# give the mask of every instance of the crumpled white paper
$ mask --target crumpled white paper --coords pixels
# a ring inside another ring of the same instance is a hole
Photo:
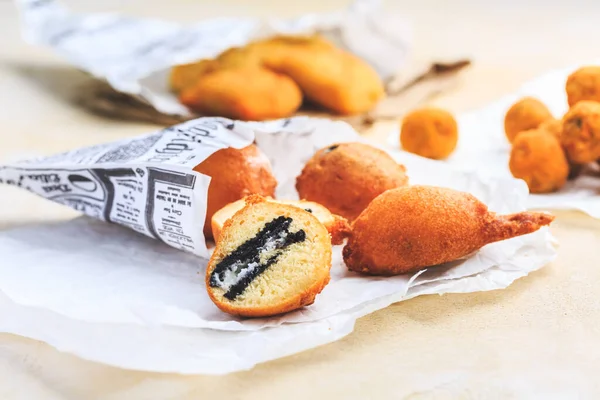
[[[460,115],[457,119],[459,127],[459,140],[456,150],[445,162],[461,170],[477,170],[489,175],[501,177],[512,177],[508,165],[510,153],[510,145],[506,139],[504,131],[504,117],[507,111],[516,101],[525,96],[531,96],[537,98],[546,104],[555,117],[560,118],[568,109],[565,90],[566,78],[581,65],[551,71],[525,84],[517,91],[493,103],[474,111]],[[582,175],[569,182],[559,192],[546,194],[531,194],[526,202],[527,209],[564,210],[579,210],[595,218],[600,218],[600,173],[596,176]],[[393,148],[400,147],[398,130],[396,128],[390,135],[388,141]],[[589,65],[598,65],[599,59]]]
[[[256,364],[336,340],[350,333],[357,318],[396,302],[422,294],[477,291],[499,289],[552,261],[556,254],[551,233],[545,228],[532,234],[489,245],[467,258],[416,274],[386,278],[362,276],[347,270],[340,257],[341,246],[335,246],[331,281],[311,306],[282,316],[258,319],[239,319],[220,312],[207,298],[203,276],[206,260],[181,251],[129,229],[84,217],[69,221],[26,226],[0,233],[0,306],[3,317],[0,321],[0,330],[37,339],[84,358],[125,368],[166,372],[221,374],[249,368]],[[241,125],[255,134],[257,143],[269,157],[278,174],[280,194],[292,194],[294,178],[315,149],[335,142],[362,140],[346,123],[307,118],[296,118],[291,120]],[[511,178],[486,178],[476,173],[456,172],[443,163],[393,151],[392,155],[406,166],[412,183],[444,186],[472,193],[499,213],[523,211],[527,195],[525,183]]]
[[[187,116],[189,112],[168,89],[168,73],[171,67],[205,58],[212,58],[228,48],[242,46],[251,41],[280,34],[298,35],[318,32],[343,48],[357,55],[373,66],[385,80],[397,72],[404,62],[410,49],[411,37],[409,27],[398,16],[384,13],[379,0],[354,0],[347,9],[327,14],[311,14],[288,20],[244,18],[218,18],[187,26],[161,20],[137,18],[113,14],[77,14],[67,9],[56,0],[16,0],[21,16],[25,38],[33,43],[48,46],[76,66],[107,82],[116,90],[134,95],[147,102],[162,113]]]

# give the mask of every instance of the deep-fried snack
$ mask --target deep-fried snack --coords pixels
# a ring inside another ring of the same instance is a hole
[[[285,51],[281,51],[278,56],[266,58],[264,62],[267,67],[291,77],[300,87],[307,99],[331,111],[344,115],[350,115],[365,112],[373,108],[384,95],[384,86],[376,71],[367,63],[350,53],[337,49],[324,46],[309,46],[307,47],[295,47]]]
[[[567,155],[568,159],[574,163],[581,164],[585,164],[595,161],[600,158],[600,103],[583,100],[574,105],[563,117],[563,129],[561,139],[561,143]]]
[[[314,215],[296,207],[279,203],[250,199],[249,204],[227,221],[223,229],[221,237],[209,262],[206,273],[206,287],[210,298],[222,311],[239,316],[252,317],[270,316],[294,310],[313,303],[316,296],[329,283],[332,253],[332,249],[328,232]]]
[[[172,68],[169,78],[169,84],[172,90],[177,94],[187,88],[193,87],[196,83],[200,76],[213,71],[217,68],[217,63],[213,60],[206,59],[195,62],[176,66]]]
[[[566,182],[569,171],[569,165],[567,159],[558,139],[553,135],[540,129],[520,132],[514,140],[510,156],[509,167],[512,174],[515,178],[522,179],[526,182],[531,193],[544,193],[553,192],[563,187]]]
[[[340,143],[329,146],[318,151],[306,164],[301,174],[296,181],[296,188],[301,198],[321,204],[327,208],[333,213],[341,216],[351,221],[357,217],[375,197],[387,190],[407,185],[408,179],[404,166],[397,163],[393,158],[383,151],[369,145],[360,143]]]
[[[343,250],[344,261],[350,270],[377,275],[391,275],[400,274],[456,260],[466,256],[487,244],[536,231],[542,226],[550,224],[555,217],[545,213],[525,212],[501,216],[489,211],[486,206],[470,194],[449,189],[429,186],[409,186],[388,191],[377,197],[353,224],[351,236]]]
[[[423,108],[411,112],[404,117],[401,128],[400,141],[404,150],[425,157],[433,159],[446,159],[454,150],[458,140],[458,126],[452,114],[444,110],[436,108]]]
[[[537,130],[543,132],[548,133],[560,140],[562,133],[562,120],[553,118],[552,118],[543,122],[538,126]]]
[[[505,116],[504,125],[506,137],[512,143],[516,135],[520,132],[537,128],[541,124],[547,120],[553,118],[552,114],[544,104],[535,98],[529,97],[524,97],[509,108]]]
[[[249,67],[225,69],[215,71],[200,77],[194,86],[181,92],[179,98],[182,104],[204,115],[211,116],[221,116],[234,119],[255,121],[282,118],[290,116],[299,108],[302,102],[302,94],[295,82],[288,77],[261,67],[249,66]]]
[[[230,148],[222,149],[214,153],[193,169],[212,178],[208,189],[207,212],[203,230],[206,238],[212,238],[211,220],[214,213],[228,204],[252,194],[257,194],[265,196],[273,196],[277,185],[276,180],[272,172],[269,160],[254,144],[241,149]]]
[[[580,68],[571,74],[566,81],[566,90],[569,106],[571,107],[580,101],[585,100],[600,102],[600,66],[586,66],[581,68]]]
[[[264,200],[278,203],[291,205],[302,209],[313,214],[325,227],[328,231],[331,237],[331,241],[333,245],[337,245],[342,244],[344,240],[348,235],[350,231],[350,225],[346,219],[337,215],[333,214],[325,207],[317,203],[304,200],[276,200],[269,197]],[[218,244],[221,231],[224,225],[235,213],[243,208],[246,203],[246,199],[242,199],[227,205],[215,213],[212,218],[211,222],[213,237]]]

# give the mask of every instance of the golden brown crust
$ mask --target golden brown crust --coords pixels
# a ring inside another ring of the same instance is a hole
[[[489,243],[532,232],[551,222],[553,218],[547,214],[526,212],[508,216],[498,216],[488,211],[486,206],[470,194],[449,189],[426,186],[412,186],[388,191],[377,197],[352,225],[352,234],[343,250],[344,261],[350,270],[375,275],[394,275],[409,272],[455,260],[463,257]]]
[[[179,97],[181,103],[203,115],[213,115],[242,120],[262,120],[282,118],[290,116],[299,108],[302,102],[302,94],[297,84],[288,77],[258,66],[222,69],[198,77],[194,85],[182,91]]]
[[[312,304],[317,296],[330,281],[331,255],[331,246],[328,233],[316,217],[293,206],[279,203],[269,202],[270,206],[278,209],[280,215],[298,217],[299,212],[302,218],[309,220],[320,233],[312,239],[321,243],[323,252],[320,257],[327,261],[326,268],[320,269],[320,274],[312,285],[300,292],[274,305],[258,307],[246,307],[223,300],[210,289],[210,276],[216,265],[217,261],[223,258],[222,241],[218,243],[208,264],[205,276],[205,283],[209,297],[220,310],[230,314],[245,317],[266,317],[286,313]],[[265,198],[256,195],[246,198],[246,205],[234,216],[242,216],[247,212],[254,212],[254,207],[258,204],[268,202]],[[224,225],[222,232],[238,229],[238,221],[234,218],[229,218]]]
[[[454,150],[458,140],[458,126],[452,114],[444,110],[436,108],[425,108],[413,111],[405,116],[402,123],[400,137],[400,141],[404,150],[425,157],[433,159],[446,159]]]
[[[350,236],[351,230],[350,225],[346,219],[338,215],[332,214],[333,218],[331,222],[324,224],[329,233],[331,237],[331,243],[334,245],[339,245],[343,244],[344,240]]]
[[[561,143],[566,153],[569,160],[577,164],[584,164],[593,162],[600,158],[600,103],[584,100],[577,103],[563,116],[563,129],[561,139]]]
[[[357,217],[375,197],[387,190],[407,185],[408,181],[404,166],[399,164],[385,152],[374,147],[360,143],[340,143],[319,150],[306,164],[301,174],[296,181],[296,188],[301,198],[319,203],[327,208],[333,213],[341,216],[351,221]]]
[[[509,167],[512,174],[515,178],[522,179],[526,182],[531,193],[546,193],[556,191],[563,187],[566,182],[569,171],[569,166],[567,159],[558,139],[553,135],[539,129],[519,133],[513,142],[513,146],[510,154]]]
[[[517,134],[523,131],[535,129],[546,120],[554,118],[545,105],[540,101],[531,97],[525,97],[520,100],[510,107],[505,116],[504,123],[505,133],[508,140],[512,143]]]
[[[208,192],[207,211],[204,227],[204,234],[206,238],[212,238],[211,220],[214,213],[226,205],[251,194],[259,194],[265,196],[273,196],[277,183],[273,175],[270,164],[266,156],[253,144],[242,149],[226,148],[216,152],[194,168],[194,170],[212,178],[210,184]]]
[[[569,106],[571,107],[580,101],[586,101],[584,100],[600,102],[600,67],[596,66],[585,66],[572,73],[567,79],[566,84],[566,90]]]

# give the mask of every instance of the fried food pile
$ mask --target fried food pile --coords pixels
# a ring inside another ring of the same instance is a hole
[[[294,114],[305,100],[337,114],[348,115],[366,112],[373,108],[384,95],[383,83],[374,69],[361,59],[341,49],[319,36],[300,37],[296,36],[280,36],[254,42],[243,47],[229,49],[213,59],[177,66],[171,70],[170,85],[182,104],[203,115],[225,117],[244,120],[264,120],[288,117]]]
[[[509,167],[513,176],[526,182],[531,193],[548,193],[560,190],[568,180],[576,177],[586,165],[600,161],[600,66],[585,66],[572,73],[567,80],[565,89],[570,108],[562,118],[556,119],[542,102],[538,99],[526,97],[516,102],[506,113],[504,126],[506,135],[512,146],[509,163]]]

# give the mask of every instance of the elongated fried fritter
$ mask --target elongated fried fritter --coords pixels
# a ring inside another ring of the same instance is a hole
[[[288,77],[261,67],[251,66],[219,70],[201,76],[193,87],[185,90],[180,94],[179,98],[182,103],[192,109],[204,115],[211,116],[221,116],[234,119],[255,121],[282,118],[290,116],[299,108],[302,102],[302,94],[298,86]]]
[[[470,194],[449,189],[429,186],[412,186],[390,190],[377,197],[353,223],[351,236],[343,251],[344,260],[349,270],[377,275],[391,275],[400,274],[452,261],[461,258],[490,243],[533,232],[553,221],[554,217],[545,213],[525,212],[502,216],[489,211],[486,206]]]

